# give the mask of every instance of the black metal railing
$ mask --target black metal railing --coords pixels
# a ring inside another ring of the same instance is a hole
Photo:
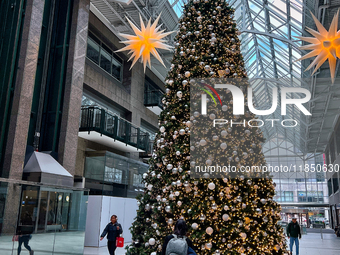
[[[162,98],[164,93],[160,90],[145,90],[144,95],[144,105],[147,106],[157,106],[163,109]]]
[[[115,115],[109,113],[103,109],[96,106],[83,106],[81,109],[81,115],[79,131],[95,131],[99,133],[120,141],[135,147],[139,149],[147,151],[149,148],[149,133],[142,130],[126,120],[119,117]]]

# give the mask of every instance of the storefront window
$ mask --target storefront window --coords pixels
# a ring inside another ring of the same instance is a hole
[[[44,185],[40,186],[22,184],[19,180],[17,183],[0,183],[0,216],[1,250],[0,254],[18,254],[18,242],[13,242],[11,238],[15,235],[30,235],[29,243],[27,243],[33,251],[43,254],[69,254],[78,255],[83,254],[84,249],[85,229],[88,195],[88,190],[68,188],[60,189]],[[22,254],[27,254],[27,251],[22,246]],[[6,202],[7,196],[12,198]],[[71,244],[69,240],[72,240]]]

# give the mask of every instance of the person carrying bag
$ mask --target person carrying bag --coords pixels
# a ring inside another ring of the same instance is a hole
[[[114,255],[117,247],[123,247],[124,243],[124,239],[121,237],[120,236],[123,232],[121,224],[120,225],[117,221],[117,217],[116,215],[112,215],[111,217],[111,221],[112,222],[108,223],[100,237],[100,240],[104,240],[103,239],[107,234],[108,246],[108,250],[110,255]]]

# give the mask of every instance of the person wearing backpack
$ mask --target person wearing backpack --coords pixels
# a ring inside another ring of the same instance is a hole
[[[187,226],[184,220],[180,219],[176,222],[175,228],[173,234],[166,237],[163,246],[162,251],[162,255],[196,255],[192,241],[188,238],[186,237],[187,231]]]
[[[290,254],[292,255],[293,247],[295,241],[296,249],[296,255],[299,255],[299,239],[301,239],[301,232],[300,227],[295,217],[293,217],[292,220],[293,221],[289,223],[287,227],[287,235],[289,239],[290,237]]]

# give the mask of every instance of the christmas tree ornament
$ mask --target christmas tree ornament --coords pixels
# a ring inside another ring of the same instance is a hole
[[[206,233],[210,235],[213,233],[213,229],[211,227],[207,227],[209,228],[206,228]]]
[[[240,232],[240,237],[243,239],[247,238],[247,234],[243,232],[241,234]]]
[[[192,227],[195,231],[198,227],[198,224],[197,223],[193,223],[192,226]]]
[[[224,221],[228,221],[230,218],[228,214],[224,214],[222,217],[222,218]]]
[[[215,184],[213,183],[209,183],[208,186],[209,189],[211,190],[215,189]]]
[[[205,221],[206,217],[205,215],[201,214],[199,218],[201,221]]]
[[[154,238],[150,238],[148,242],[149,242],[150,245],[154,245],[156,241]]]

